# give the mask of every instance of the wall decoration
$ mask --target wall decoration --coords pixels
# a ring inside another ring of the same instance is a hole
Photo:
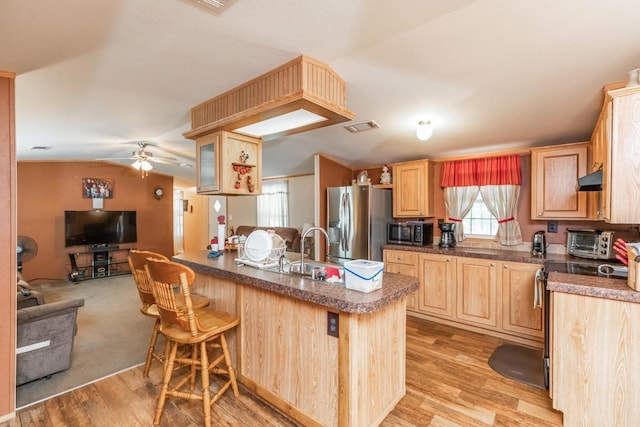
[[[113,198],[113,181],[106,180],[93,178],[82,178],[83,198],[98,198],[102,199],[109,198]]]

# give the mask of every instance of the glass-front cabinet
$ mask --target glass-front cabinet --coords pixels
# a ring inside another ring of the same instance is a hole
[[[196,138],[197,168],[197,194],[232,194],[257,195],[261,194],[261,139],[227,131],[219,131]]]
[[[200,194],[219,193],[220,191],[218,172],[219,168],[219,159],[220,133],[215,133],[198,139],[196,144],[197,156],[197,192]]]

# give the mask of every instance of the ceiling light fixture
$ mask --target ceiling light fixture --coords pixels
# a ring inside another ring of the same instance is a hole
[[[419,121],[417,127],[416,131],[416,135],[419,140],[425,141],[432,137],[433,131],[430,120],[425,120],[427,121]]]
[[[143,158],[141,159],[137,159],[130,165],[135,169],[143,172],[142,173],[142,178],[148,176],[148,172],[153,169],[153,165],[147,160]]]
[[[369,130],[380,128],[380,127],[375,121],[371,120],[367,121],[355,123],[354,123],[344,126],[345,129],[352,133],[356,133]]]
[[[326,64],[305,56],[301,56],[293,60],[204,102],[191,109],[191,130],[183,134],[187,139],[194,139],[221,130],[243,133],[269,140],[352,120],[356,114],[346,109],[346,83],[332,70]]]

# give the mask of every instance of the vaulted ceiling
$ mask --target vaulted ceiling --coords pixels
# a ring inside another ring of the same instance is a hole
[[[195,181],[195,144],[181,135],[190,129],[190,108],[303,54],[326,63],[347,82],[347,107],[357,115],[353,122],[376,120],[380,129],[354,134],[338,125],[264,142],[264,176],[311,173],[313,153],[322,152],[355,168],[420,158],[430,158],[588,140],[601,106],[603,84],[627,80],[629,71],[640,66],[640,4],[635,0],[546,0],[526,1],[500,0],[349,0],[236,0],[221,14],[210,13],[183,0],[1,0],[0,5],[0,70],[16,72],[16,139],[18,160],[87,160],[130,156],[139,141],[149,141],[152,154],[175,158],[184,165],[157,165],[155,170],[189,181]],[[433,122],[434,134],[428,141],[419,141],[414,134],[417,122],[425,119]],[[30,150],[34,146],[52,146],[49,150]]]

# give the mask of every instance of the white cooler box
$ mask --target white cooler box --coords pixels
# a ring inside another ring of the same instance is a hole
[[[381,288],[382,286],[384,264],[383,262],[364,260],[353,260],[344,263],[345,279],[345,288],[367,293]]]

